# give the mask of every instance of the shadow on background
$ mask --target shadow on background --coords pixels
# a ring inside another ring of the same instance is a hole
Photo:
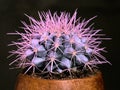
[[[112,38],[112,40],[110,41],[104,41],[102,45],[105,46],[108,53],[105,53],[104,55],[112,64],[112,66],[111,66],[107,64],[100,66],[101,71],[103,72],[103,76],[105,84],[105,90],[119,90],[119,83],[117,83],[117,81],[119,82],[120,78],[120,74],[119,65],[120,61],[119,56],[119,51],[120,27],[119,29],[120,23],[120,0],[0,0],[0,47],[0,90],[13,90],[14,88],[15,83],[17,75],[19,70],[10,70],[9,68],[10,58],[9,61],[6,57],[8,56],[8,51],[9,51],[16,48],[14,47],[8,47],[7,44],[11,42],[13,39],[13,41],[17,39],[19,37],[15,36],[7,36],[6,33],[11,32],[15,32],[15,30],[21,31],[20,30],[22,29],[18,28],[23,25],[20,22],[20,20],[27,21],[28,19],[24,16],[24,12],[25,13],[36,18],[37,20],[38,16],[38,11],[44,11],[51,10],[52,12],[56,11],[61,12],[59,11],[64,11],[71,12],[72,15],[76,9],[78,9],[78,18],[80,15],[80,17],[88,19],[96,15],[98,16],[97,18],[92,21],[93,22],[95,22],[94,28],[99,29],[99,28],[103,29],[102,33],[105,33],[107,36]]]

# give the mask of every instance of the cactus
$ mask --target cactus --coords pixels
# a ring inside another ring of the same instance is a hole
[[[26,15],[29,19],[30,20],[30,24],[26,24],[25,22],[22,22],[24,26],[22,29],[24,29],[24,33],[23,33],[16,31],[15,33],[11,33],[9,34],[15,35],[19,35],[22,37],[16,42],[11,42],[13,43],[8,45],[13,45],[17,46],[17,50],[10,51],[11,55],[15,55],[16,59],[10,63],[10,65],[14,64],[19,68],[25,69],[25,73],[29,72],[31,69],[33,74],[38,72],[41,73],[59,73],[57,74],[63,73],[67,71],[71,72],[72,70],[77,71],[81,69],[88,69],[92,71],[92,69],[98,65],[98,64],[109,63],[103,55],[101,55],[101,52],[105,52],[104,47],[100,47],[101,41],[109,38],[102,38],[101,36],[105,35],[104,34],[100,34],[101,29],[99,29],[95,30],[92,25],[88,25],[91,20],[95,18],[95,17],[92,18],[88,20],[83,19],[82,21],[80,18],[76,19],[77,11],[74,12],[73,16],[70,16],[70,13],[62,12],[61,12],[59,16],[57,13],[51,14],[50,10],[47,12],[43,12],[39,13],[39,20],[35,20],[34,18],[27,15]]]

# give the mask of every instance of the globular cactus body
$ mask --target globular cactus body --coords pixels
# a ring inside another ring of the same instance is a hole
[[[30,70],[31,70],[32,68],[34,73],[36,69],[42,73],[46,72],[55,73],[61,73],[67,70],[67,71],[71,71],[73,69],[71,68],[76,68],[76,71],[79,67],[83,66],[83,68],[88,68],[92,70],[92,68],[96,66],[98,64],[106,63],[107,62],[105,58],[105,57],[100,54],[101,51],[104,51],[104,48],[100,48],[101,40],[102,40],[101,35],[103,34],[97,34],[102,30],[94,30],[91,26],[88,26],[89,21],[96,17],[94,17],[88,20],[84,20],[76,19],[76,14],[77,14],[76,10],[72,17],[71,18],[69,13],[61,12],[61,14],[59,17],[56,12],[52,15],[50,11],[48,12],[44,12],[40,14],[39,15],[40,20],[36,20],[32,17],[28,16],[30,20],[30,25],[28,25],[24,22],[23,21],[24,26],[23,28],[25,32],[26,33],[21,33],[17,32],[14,34],[17,34],[21,36],[21,38],[18,42],[14,42],[9,45],[16,45],[18,49],[15,51],[11,51],[10,53],[17,55],[17,59],[12,62],[11,64],[16,63],[17,66],[21,68],[27,68],[26,73]]]

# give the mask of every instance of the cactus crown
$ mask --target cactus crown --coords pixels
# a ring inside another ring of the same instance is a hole
[[[92,70],[98,64],[106,63],[108,62],[105,58],[105,57],[101,55],[101,51],[105,51],[103,46],[102,49],[99,45],[101,44],[101,40],[106,39],[100,37],[104,34],[100,34],[98,33],[102,30],[95,30],[90,24],[88,27],[88,24],[94,17],[88,20],[86,20],[76,19],[76,16],[77,12],[75,11],[73,15],[74,16],[70,16],[70,13],[62,12],[59,16],[56,12],[52,15],[50,11],[46,12],[39,13],[39,16],[40,20],[36,20],[30,16],[26,16],[30,19],[30,23],[29,25],[24,22],[22,22],[24,26],[23,28],[25,32],[23,33],[17,32],[11,34],[16,34],[21,36],[21,37],[17,42],[13,42],[9,45],[15,45],[17,46],[17,50],[9,51],[13,55],[17,55],[15,60],[14,61],[10,63],[10,65],[14,63],[17,67],[22,68],[27,68],[25,72],[26,74],[29,70],[33,69],[32,70],[35,74],[37,69],[40,73],[50,72],[48,73],[61,73],[65,71],[69,71],[74,70],[76,71],[82,67],[82,69],[88,69]]]

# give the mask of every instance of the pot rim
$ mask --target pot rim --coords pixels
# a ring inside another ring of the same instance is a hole
[[[66,79],[68,78],[62,79],[46,79],[33,75],[29,75],[20,73],[18,76],[19,77],[24,77],[29,78],[42,80],[47,81],[66,81],[79,80],[83,80],[87,79],[85,80],[96,78],[94,77],[98,77],[102,76],[102,73],[100,71],[96,71],[98,72],[94,72],[96,73],[82,78],[74,78]]]

